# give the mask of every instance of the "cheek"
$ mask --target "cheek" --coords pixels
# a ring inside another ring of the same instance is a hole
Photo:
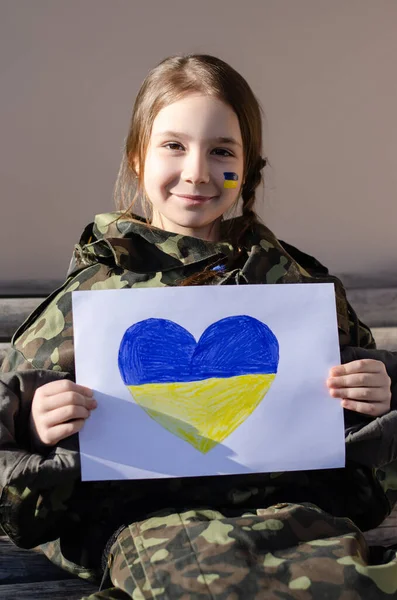
[[[148,178],[150,180],[152,185],[163,187],[169,184],[179,177],[179,173],[178,168],[175,162],[165,160],[158,157],[153,157],[150,166],[150,171],[147,172]]]
[[[145,177],[149,179],[154,179],[166,168],[167,162],[159,154],[158,150],[155,148],[149,148],[146,156],[145,163]]]

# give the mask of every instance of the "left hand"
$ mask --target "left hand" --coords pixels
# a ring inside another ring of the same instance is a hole
[[[330,371],[330,376],[327,381],[327,385],[331,396],[341,399],[341,404],[343,408],[365,414],[373,417],[377,417],[389,412],[391,403],[391,380],[387,373],[384,363],[380,361],[372,359],[362,359],[334,367]]]

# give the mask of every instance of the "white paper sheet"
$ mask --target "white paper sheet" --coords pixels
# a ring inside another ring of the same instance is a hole
[[[345,463],[343,411],[338,400],[331,397],[325,384],[330,367],[340,364],[340,360],[333,284],[285,284],[281,285],[209,286],[150,288],[73,292],[76,381],[93,389],[98,404],[79,435],[83,480],[133,479],[265,472],[342,467]]]

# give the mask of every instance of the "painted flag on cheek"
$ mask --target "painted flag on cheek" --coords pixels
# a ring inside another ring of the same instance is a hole
[[[238,187],[238,176],[236,173],[232,172],[224,172],[224,188],[234,189]]]
[[[197,342],[187,330],[171,320],[153,318],[138,322],[127,329],[120,344],[118,362],[120,374],[136,403],[144,409],[148,415],[168,431],[189,443],[204,455],[232,433],[255,409],[263,399],[276,376],[279,359],[279,346],[276,336],[263,322],[251,317],[242,315],[222,319],[209,326]]]

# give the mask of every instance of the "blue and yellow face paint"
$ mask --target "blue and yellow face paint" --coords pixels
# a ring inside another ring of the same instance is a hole
[[[241,315],[222,319],[209,326],[197,342],[187,330],[172,321],[161,319],[149,319],[139,322],[127,329],[120,344],[118,362],[121,377],[135,401],[150,417],[167,430],[190,444],[204,455],[233,432],[255,409],[263,399],[276,376],[279,358],[279,345],[276,337],[264,323],[249,316]]]
[[[236,173],[232,172],[224,172],[224,188],[229,189],[234,189],[238,187],[238,176]]]

